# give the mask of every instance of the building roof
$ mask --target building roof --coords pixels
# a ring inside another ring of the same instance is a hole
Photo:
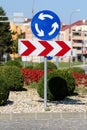
[[[28,23],[31,22],[31,19],[25,18],[25,19],[24,23]]]
[[[76,22],[68,25],[62,25],[61,31],[64,31],[76,25],[77,26],[83,25],[84,23],[84,21],[82,20],[80,20]],[[85,20],[85,25],[87,22],[87,20]]]

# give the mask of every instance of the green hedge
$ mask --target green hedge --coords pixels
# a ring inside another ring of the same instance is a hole
[[[50,70],[57,69],[56,65],[52,62],[47,62],[47,69]],[[33,68],[37,69],[44,70],[44,62],[42,62],[38,64]]]
[[[85,70],[83,68],[79,67],[73,67],[68,69],[70,70],[68,71],[80,73],[85,73]]]
[[[7,102],[7,98],[8,100],[9,94],[10,92],[9,87],[5,79],[4,80],[1,74],[0,76],[0,105],[5,105]]]
[[[22,63],[18,60],[11,60],[7,61],[4,65],[13,66],[22,67]]]
[[[0,69],[0,73],[5,80],[8,85],[11,91],[12,90],[22,90],[24,83],[24,79],[23,74],[20,69],[19,67],[15,66],[1,66]]]
[[[47,84],[47,96],[49,100],[60,100],[65,98],[66,96],[71,95],[72,95],[75,89],[75,81],[73,77],[71,72],[67,69],[62,69],[64,70],[56,70],[52,72],[48,73]],[[42,77],[38,83],[37,91],[39,95],[39,96],[43,98],[44,96],[44,77]]]

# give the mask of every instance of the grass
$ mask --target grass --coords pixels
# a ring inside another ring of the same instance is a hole
[[[65,62],[59,62],[58,64],[59,68],[68,67],[70,67],[71,64],[71,67],[77,65],[83,65],[83,62],[71,62],[73,63]],[[38,65],[40,63],[33,63],[25,62],[25,66],[24,63],[22,63],[22,66],[24,66],[27,68],[32,68]],[[87,64],[86,62],[85,64]]]
[[[34,82],[32,83],[26,87],[30,88],[37,88],[37,86],[38,86],[36,82]]]
[[[59,66],[60,68],[65,67],[70,67],[71,64],[72,67],[78,65],[83,65],[83,62],[74,62],[70,64],[69,62],[59,62]],[[87,64],[87,63],[86,62],[86,64]]]

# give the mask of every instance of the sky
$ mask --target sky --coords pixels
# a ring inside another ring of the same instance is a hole
[[[72,24],[74,22],[75,22],[79,20],[87,19],[87,0],[0,0],[0,5],[4,10],[5,11],[7,16],[9,17],[10,16],[14,14],[12,13],[18,12],[20,13],[21,12],[23,13],[25,17],[29,18],[33,18],[32,17],[33,14],[33,16],[40,11],[44,10],[48,10],[52,11],[58,15],[62,23],[63,21],[66,24],[70,24],[70,20]],[[80,10],[79,12],[75,11],[79,9]],[[32,14],[32,10],[34,10],[34,13]]]

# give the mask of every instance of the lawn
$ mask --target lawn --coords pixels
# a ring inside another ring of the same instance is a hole
[[[70,67],[71,64],[71,67],[78,65],[83,65],[83,62],[75,62],[71,63],[67,62],[59,62],[58,64],[60,68],[66,67]],[[85,64],[87,64],[86,62]]]

